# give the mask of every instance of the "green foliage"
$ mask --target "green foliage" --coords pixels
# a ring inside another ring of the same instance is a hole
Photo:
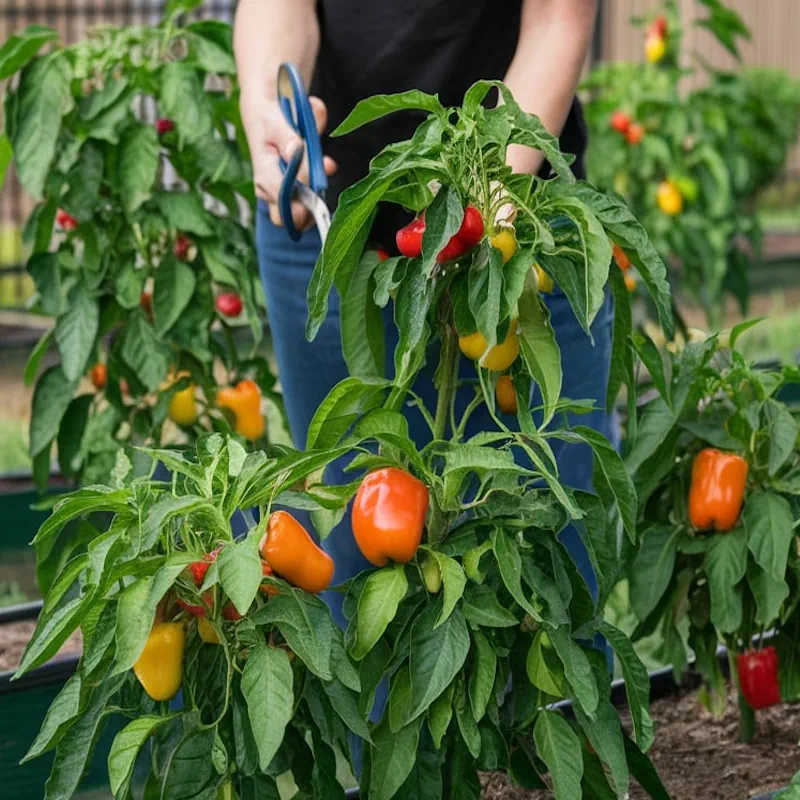
[[[254,354],[260,341],[263,307],[252,232],[254,197],[247,154],[232,137],[240,123],[229,25],[210,21],[180,26],[180,7],[156,27],[100,28],[82,42],[40,53],[43,46],[58,39],[54,30],[33,25],[12,36],[0,50],[0,76],[12,77],[5,96],[5,132],[0,141],[0,174],[11,158],[23,187],[38,201],[24,234],[33,253],[27,266],[37,288],[32,311],[54,317],[54,329],[32,353],[25,382],[37,382],[30,426],[30,456],[37,461],[36,477],[44,482],[53,443],[58,443],[59,464],[64,474],[86,484],[105,478],[121,449],[139,466],[131,448],[139,443],[190,441],[206,430],[227,430],[228,419],[215,409],[216,381],[253,377],[275,403],[274,380],[263,357]],[[200,419],[180,431],[166,423],[171,396],[189,383],[176,384],[176,375],[186,375],[198,389]],[[237,320],[223,319],[214,308],[214,295],[220,291],[236,291],[243,299],[245,311]],[[93,363],[107,366],[106,386],[94,394],[73,398]],[[159,131],[139,110],[154,106],[173,129]],[[40,360],[55,344],[61,364],[39,375]],[[172,250],[188,236],[186,253],[176,258]]]
[[[193,452],[158,447],[135,450],[135,459],[163,462],[175,476],[170,484],[142,478],[121,453],[109,471],[115,488],[91,486],[60,500],[34,540],[46,590],[45,608],[19,672],[41,664],[79,624],[89,639],[81,664],[81,685],[57,703],[34,751],[54,745],[67,757],[70,736],[82,743],[95,733],[83,702],[122,709],[136,723],[120,732],[110,765],[118,797],[127,797],[131,764],[140,746],[152,740],[151,785],[166,796],[209,797],[232,786],[239,796],[276,797],[276,778],[289,772],[302,797],[342,797],[335,779],[336,752],[346,755],[348,730],[364,739],[363,798],[479,797],[478,770],[504,769],[536,786],[546,768],[557,799],[626,797],[630,775],[653,769],[644,753],[652,742],[647,673],[626,635],[607,623],[559,535],[570,522],[580,527],[605,596],[617,578],[616,540],[637,543],[638,496],[619,455],[602,436],[589,428],[565,426],[567,412],[588,410],[588,403],[561,397],[561,356],[545,305],[531,276],[535,258],[563,290],[587,336],[607,293],[613,240],[624,244],[641,273],[666,330],[672,326],[666,269],[643,228],[621,201],[574,179],[556,140],[535,117],[522,111],[503,85],[480,81],[467,92],[462,108],[443,109],[436,98],[416,91],[362,101],[341,126],[340,134],[389,113],[419,107],[430,113],[411,140],[391,145],[373,160],[368,176],[343,193],[309,288],[308,333],[318,332],[332,287],[342,296],[342,346],[352,374],[331,390],[310,421],[306,453],[279,446],[249,453],[234,440],[214,434],[198,438]],[[373,467],[397,466],[424,482],[430,498],[423,545],[411,560],[365,571],[342,584],[345,633],[336,628],[324,603],[275,576],[262,578],[255,549],[273,504],[302,508],[329,527],[344,514],[360,482],[325,487],[322,477],[328,464],[344,456],[356,478]],[[196,292],[168,256],[173,272],[155,278],[154,325],[135,302],[138,283],[129,275],[112,302],[128,311],[118,356],[141,387],[156,389],[169,363],[169,339],[186,315],[197,315]],[[131,673],[156,618],[184,619],[178,602],[204,606],[220,645],[203,644],[191,619],[183,665],[184,709],[169,718],[166,707],[148,702]],[[192,233],[212,273],[219,219],[203,213],[196,194],[147,190],[152,138],[113,130],[131,149],[128,204],[143,233],[153,217]],[[474,399],[464,410],[456,406],[460,336],[481,332],[489,345],[519,336],[521,355],[509,368],[521,403],[515,426],[495,413],[496,373],[475,362]],[[364,249],[377,204],[390,199],[427,209],[421,256],[379,261]],[[205,139],[206,100],[180,108],[176,97],[196,91],[192,50],[186,60],[163,68],[176,121],[176,153],[190,153]],[[602,657],[590,643],[597,632],[607,636],[624,669],[636,743],[623,738]],[[590,447],[597,497],[561,485],[552,443]],[[467,202],[479,208],[487,230],[470,252],[442,265],[437,253],[459,227]],[[550,181],[511,173],[504,160],[509,143],[540,148],[558,175]],[[614,347],[620,365],[616,388],[634,382],[629,301],[622,293]],[[399,336],[393,376],[383,376],[383,326],[374,323],[391,296]],[[412,389],[427,359],[438,359],[436,409],[427,409]],[[504,263],[488,239],[500,228],[513,229],[518,255]],[[45,400],[71,386],[72,362],[45,374]],[[260,520],[241,541],[233,541],[229,520],[236,511],[253,509]],[[198,588],[184,567],[221,544],[222,550]],[[468,418],[485,403],[497,426],[465,440]],[[423,441],[412,440],[401,409],[415,403],[428,430]],[[368,720],[380,681],[389,681],[389,704],[379,724]],[[545,406],[536,422],[528,406],[534,381],[542,388]],[[580,721],[573,726],[550,704],[570,697]],[[488,110],[481,102],[493,86],[503,95],[504,105]],[[59,428],[53,421],[36,435],[44,450]],[[83,341],[89,320],[69,325],[68,338]],[[87,537],[76,542],[65,528],[82,519]],[[207,42],[194,53],[218,63],[220,54]],[[423,564],[437,567],[442,584],[425,580]],[[222,611],[229,601],[244,617],[231,622]],[[516,213],[501,224],[495,216],[509,202]],[[268,599],[258,589],[261,582],[280,593]],[[110,429],[97,424],[97,440],[108,440]],[[41,274],[61,273],[43,260]],[[225,219],[226,234],[240,229]]]

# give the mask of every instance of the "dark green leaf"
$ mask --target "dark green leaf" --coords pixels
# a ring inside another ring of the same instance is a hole
[[[384,720],[373,733],[373,747],[370,752],[370,760],[371,764],[369,784],[369,800],[390,800],[404,783],[414,767],[420,735],[421,719],[413,721],[396,734],[391,731],[388,719]]]
[[[43,46],[59,37],[58,32],[51,28],[38,25],[29,25],[21,30],[12,34],[6,41],[0,49],[0,81],[8,78],[21,69],[32,60]]]
[[[365,657],[380,638],[397,613],[399,603],[407,592],[408,584],[402,563],[376,571],[370,575],[359,598],[356,622],[356,636],[350,653],[354,659],[361,660]]]
[[[791,506],[786,499],[773,492],[751,492],[743,513],[743,521],[746,532],[747,546],[758,564],[777,581],[784,581],[789,552],[794,536],[794,521]]]
[[[639,620],[644,620],[657,605],[671,580],[676,558],[679,529],[672,529],[667,526],[656,526],[643,531],[640,548],[632,569],[630,579],[630,589],[631,603]]]
[[[55,330],[55,336],[62,358],[62,367],[65,377],[71,382],[76,382],[85,372],[89,358],[94,348],[99,326],[99,309],[97,301],[88,294],[82,284],[77,284],[70,293],[65,313],[59,318]]]
[[[182,139],[189,143],[196,142],[211,132],[213,123],[209,101],[198,72],[186,61],[171,61],[162,69],[161,80],[160,109],[163,114],[174,122]]]
[[[282,743],[285,730],[293,715],[294,696],[292,667],[285,650],[260,644],[250,648],[241,681],[242,691],[247,703],[249,719],[258,750],[260,769],[265,771]]]
[[[359,101],[350,113],[331,134],[331,136],[341,136],[353,131],[367,123],[391,113],[404,110],[420,110],[439,115],[444,115],[444,109],[436,95],[427,94],[418,90],[410,90],[405,92],[388,95],[375,95],[366,99]]]
[[[742,606],[741,593],[737,589],[737,585],[745,575],[747,560],[748,545],[745,530],[740,526],[730,532],[715,534],[710,539],[709,547],[705,556],[704,565],[711,595],[711,621],[724,633],[734,633],[738,628],[742,619]]]
[[[166,377],[173,355],[172,349],[158,340],[153,328],[146,320],[142,312],[136,312],[128,316],[123,335],[120,352],[125,361],[134,371],[143,384],[151,391],[157,390]]]
[[[450,684],[465,662],[470,647],[470,638],[463,614],[457,609],[438,628],[436,624],[440,611],[439,603],[433,603],[415,620],[411,628],[410,655],[410,669],[412,696],[410,719],[415,719],[426,711],[429,707]]]
[[[24,70],[17,92],[15,121],[10,136],[13,149],[17,176],[28,193],[37,199],[41,197],[55,156],[62,116],[71,108],[70,82],[72,75],[68,60],[58,51],[34,62]]]
[[[583,772],[583,764],[580,741],[562,715],[556,712],[543,711],[537,716],[533,733],[537,754],[547,766],[553,783],[554,791],[557,800],[573,800],[582,796],[580,783]]]
[[[129,214],[136,211],[150,196],[158,171],[160,156],[160,150],[157,133],[151,124],[140,124],[129,127],[121,141],[117,165],[119,189],[124,211]]]
[[[539,386],[544,404],[544,415],[541,424],[543,428],[552,420],[561,391],[562,381],[561,355],[550,320],[550,315],[535,286],[535,277],[529,269],[529,276],[526,280],[526,287],[519,301],[519,339],[521,355],[530,374]]]
[[[34,457],[48,447],[58,433],[61,421],[71,401],[78,382],[67,378],[59,364],[45,371],[37,382],[33,397],[31,414],[29,440],[30,453]]]
[[[648,673],[628,638],[622,631],[603,621],[599,627],[599,631],[606,638],[618,657],[621,666],[637,744],[642,751],[646,753],[653,741],[653,723],[649,713],[649,698],[650,686]]]

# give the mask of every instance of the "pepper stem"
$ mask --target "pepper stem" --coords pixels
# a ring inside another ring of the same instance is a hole
[[[747,744],[752,743],[755,733],[755,715],[754,711],[745,700],[740,690],[738,693],[739,717],[739,742]]]
[[[434,438],[438,440],[444,439],[447,433],[447,426],[455,394],[456,382],[455,368],[458,354],[456,335],[452,325],[448,323],[442,326],[442,345],[439,368],[440,381],[434,425]]]
[[[755,715],[754,711],[745,700],[739,684],[736,657],[733,648],[729,648],[728,652],[728,656],[731,678],[737,691],[739,712],[739,742],[747,744],[752,742],[755,732]]]
[[[445,439],[455,397],[456,383],[456,371],[458,360],[458,346],[456,333],[448,312],[441,325],[441,350],[438,371],[439,386],[433,435],[435,440]],[[428,542],[434,544],[444,539],[447,533],[448,522],[445,514],[441,509],[434,493],[431,493],[431,515],[428,533]]]

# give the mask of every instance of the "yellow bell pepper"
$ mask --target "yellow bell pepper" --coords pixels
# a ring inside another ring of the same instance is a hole
[[[172,397],[168,409],[168,415],[171,420],[177,424],[183,426],[188,426],[194,424],[199,417],[195,395],[196,388],[194,384],[190,384],[185,389],[177,391]]]
[[[482,366],[493,371],[504,371],[509,368],[519,355],[519,342],[517,332],[517,322],[514,318],[510,323],[507,335],[504,341],[494,346],[487,352],[488,344],[483,334],[479,331],[466,336],[459,337],[459,347],[462,353],[473,361],[482,361]]]
[[[489,239],[490,245],[500,251],[503,264],[507,263],[513,256],[517,249],[517,245],[516,240],[512,231],[504,228]]]
[[[198,632],[200,637],[204,642],[212,644],[220,644],[220,639],[212,623],[205,617],[198,617],[197,622]]]
[[[134,673],[148,695],[155,701],[165,701],[171,699],[179,690],[182,680],[182,666],[185,638],[183,624],[176,622],[164,622],[153,625],[142,653],[134,666]]]

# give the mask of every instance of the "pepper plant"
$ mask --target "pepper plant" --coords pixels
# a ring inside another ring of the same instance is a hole
[[[308,335],[317,332],[332,286],[341,294],[342,347],[352,374],[331,390],[310,423],[305,453],[278,447],[251,454],[216,435],[198,442],[196,458],[165,449],[142,451],[173,471],[171,484],[131,477],[123,487],[84,489],[61,501],[34,541],[41,555],[66,521],[102,509],[116,514],[106,533],[97,532],[52,576],[42,616],[19,672],[43,662],[77,624],[87,628],[80,684],[58,698],[32,753],[57,746],[53,787],[69,769],[72,780],[47,798],[70,796],[94,721],[116,708],[132,719],[115,739],[109,764],[116,797],[125,796],[136,753],[153,736],[149,784],[162,797],[276,797],[276,776],[289,772],[302,796],[341,797],[333,753],[348,755],[347,730],[362,741],[361,798],[479,798],[478,769],[502,770],[523,786],[547,787],[560,799],[626,797],[631,774],[655,797],[667,796],[645,754],[653,740],[648,675],[625,634],[603,621],[602,606],[619,573],[619,539],[637,544],[637,496],[620,456],[599,433],[566,423],[566,413],[586,411],[590,403],[561,397],[561,356],[535,267],[562,289],[587,335],[610,284],[617,302],[610,402],[634,376],[629,299],[621,270],[611,267],[612,238],[641,273],[667,330],[671,325],[665,268],[642,228],[623,203],[572,177],[568,159],[537,118],[522,111],[502,83],[478,82],[459,108],[444,108],[436,97],[415,91],[362,101],[335,133],[342,134],[387,113],[418,109],[429,113],[411,140],[389,146],[373,161],[368,176],[342,194],[309,289]],[[330,569],[286,508],[309,510],[321,537],[344,535],[336,525],[352,500],[352,535],[372,567],[339,586],[348,623],[341,633],[313,594],[330,580]],[[425,215],[418,255],[387,258],[364,247],[378,202],[392,201]],[[560,482],[552,444],[564,441],[588,447],[594,455],[596,496]],[[607,639],[622,663],[633,723],[632,736],[624,732],[611,700],[607,659],[591,642],[599,634]],[[504,162],[509,143],[540,148],[554,170],[553,180],[513,174]],[[569,523],[577,526],[592,560],[599,589],[596,600],[558,536]],[[182,619],[189,620],[183,672],[155,681],[150,670],[166,647],[172,668]],[[399,337],[390,374],[385,374],[383,311],[390,303]],[[498,411],[494,388],[502,372],[518,399],[516,416]],[[324,467],[346,457],[353,481],[327,485]],[[491,412],[494,428],[468,436],[469,417],[485,404]],[[253,522],[245,539],[233,542],[229,520],[240,510]],[[410,437],[406,408],[419,412],[428,430],[422,441]],[[475,363],[465,388],[459,367],[462,351]],[[436,406],[429,408],[419,393],[434,379]],[[501,92],[504,104],[490,109],[482,104],[491,89]],[[569,720],[552,702],[570,698],[575,717]],[[542,408],[529,410],[534,382],[542,392]],[[182,704],[164,705],[182,678]],[[380,688],[389,684],[385,708],[374,706]],[[455,402],[466,387],[468,403]]]
[[[659,253],[672,268],[677,285],[705,310],[711,330],[721,328],[725,293],[732,293],[746,314],[749,291],[748,272],[760,263],[761,231],[756,212],[756,194],[779,175],[800,129],[800,84],[781,70],[740,67],[732,71],[716,69],[699,59],[704,78],[701,85],[686,92],[681,81],[692,69],[683,62],[681,17],[676,3],[669,1],[650,18],[634,21],[647,26],[644,38],[649,64],[617,62],[598,65],[582,86],[587,92],[586,114],[591,133],[587,165],[590,179],[602,188],[620,193],[649,232]],[[701,0],[709,12],[694,23],[710,30],[721,44],[739,61],[738,40],[751,36],[738,14],[717,0]],[[656,60],[647,48],[656,26],[662,31],[665,47]]]
[[[184,13],[200,3],[186,0],[171,4],[160,25],[94,29],[84,41],[61,47],[55,30],[33,25],[11,36],[0,50],[0,78],[11,78],[5,97],[0,180],[11,162],[25,190],[38,201],[24,231],[30,257],[26,266],[37,288],[30,310],[55,321],[33,350],[25,371],[26,384],[36,382],[30,424],[30,451],[38,484],[45,484],[55,443],[61,473],[87,484],[106,479],[121,448],[146,443],[158,445],[179,437],[164,424],[169,417],[190,440],[205,430],[228,430],[228,420],[216,404],[217,385],[251,377],[274,402],[273,381],[265,359],[255,352],[262,338],[263,298],[259,284],[252,229],[254,198],[246,141],[241,128],[230,25],[209,19],[180,25]],[[59,362],[42,370],[39,365],[56,350]]]
[[[734,680],[740,689],[740,733],[744,741],[753,737],[753,709],[799,698],[800,676],[797,531],[800,524],[800,459],[798,413],[780,400],[783,388],[800,381],[797,367],[758,369],[747,363],[736,349],[739,336],[752,323],[742,323],[723,338],[715,334],[703,342],[690,343],[678,354],[664,361],[650,341],[641,338],[638,345],[661,395],[642,406],[638,439],[626,459],[638,492],[641,536],[628,559],[631,603],[640,623],[632,639],[659,632],[663,642],[661,657],[681,674],[692,651],[705,682],[703,700],[717,713],[725,707],[726,685],[716,653],[720,642],[728,647]]]

